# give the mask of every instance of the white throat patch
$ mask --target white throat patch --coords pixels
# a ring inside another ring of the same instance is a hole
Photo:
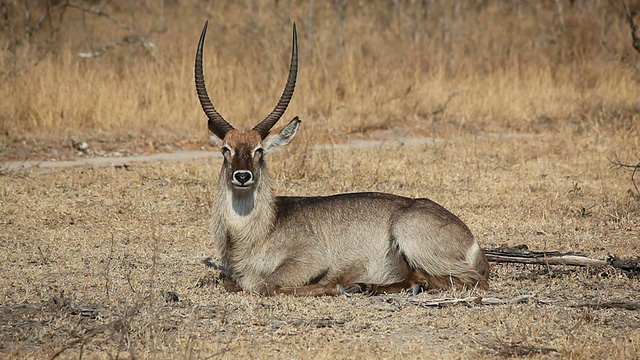
[[[252,191],[248,194],[244,195],[232,194],[231,199],[232,207],[235,213],[240,216],[245,216],[249,215],[255,206],[255,192]]]

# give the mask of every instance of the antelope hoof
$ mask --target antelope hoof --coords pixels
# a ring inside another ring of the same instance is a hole
[[[243,290],[239,285],[239,284],[230,278],[229,279],[228,277],[223,279],[222,284],[226,291],[232,293],[234,293],[239,292]]]
[[[411,296],[415,296],[419,294],[424,291],[424,287],[418,283],[410,288],[411,292]]]
[[[347,293],[352,294],[365,294],[369,295],[375,293],[375,286],[371,284],[361,283],[356,283],[349,285],[345,290]]]
[[[353,295],[345,289],[343,285],[339,284],[337,285],[338,293],[347,297],[351,297]]]
[[[356,283],[357,284],[353,284],[349,285],[346,289],[343,285],[339,284],[337,285],[338,291],[338,293],[347,296],[345,297],[350,297],[354,294],[365,293],[370,293],[369,288],[366,284]]]

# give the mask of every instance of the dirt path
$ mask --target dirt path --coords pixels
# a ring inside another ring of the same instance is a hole
[[[33,171],[41,173],[47,173],[58,169],[85,165],[89,165],[101,167],[112,166],[123,166],[138,162],[152,162],[156,161],[179,162],[197,159],[202,159],[212,157],[221,157],[217,152],[203,151],[178,151],[170,153],[161,153],[133,156],[111,157],[99,157],[77,158],[76,160],[62,161],[34,161],[30,160],[24,161],[16,161],[0,163],[0,169],[7,171]]]
[[[182,162],[192,160],[211,158],[221,159],[221,155],[216,151],[192,150],[181,150],[169,153],[159,153],[130,156],[108,157],[94,157],[78,158],[74,160],[61,161],[39,160],[33,160],[0,162],[0,171],[34,171],[40,173],[46,173],[54,171],[58,169],[79,166],[88,165],[100,167],[115,166],[123,166],[138,162]],[[340,144],[324,144],[313,147],[319,150],[337,150],[347,148],[352,148],[367,149],[389,145],[419,146],[433,143],[442,140],[428,137],[408,137],[392,138],[392,134],[380,133],[382,139],[348,139],[347,142]]]
[[[168,153],[158,153],[128,156],[122,156],[112,157],[108,156],[80,157],[73,160],[63,160],[59,161],[47,160],[33,160],[0,162],[0,172],[19,171],[34,171],[38,173],[48,173],[59,169],[87,165],[100,167],[115,166],[123,166],[138,162],[182,162],[192,160],[211,158],[222,159],[218,151],[192,150],[179,150]],[[355,148],[365,150],[385,146],[404,146],[413,147],[433,144],[445,141],[468,141],[470,137],[443,139],[428,137],[407,137],[405,131],[383,130],[375,133],[373,139],[347,138],[344,143],[332,144],[322,144],[312,147],[317,150],[337,150],[349,148]],[[547,137],[551,135],[531,134],[484,134],[476,136],[477,139],[485,138],[520,138]]]

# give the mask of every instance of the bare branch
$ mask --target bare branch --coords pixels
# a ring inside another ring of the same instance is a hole
[[[562,32],[565,32],[566,28],[564,19],[563,10],[562,4],[560,0],[555,0],[556,8],[557,8],[558,16]]]
[[[33,26],[28,31],[28,36],[30,37],[34,34],[39,31],[43,24],[47,19],[50,19],[52,14],[58,11],[65,9],[67,5],[66,1],[53,6],[47,7],[47,11],[43,14],[40,17]]]
[[[106,0],[101,6],[101,10],[103,10],[113,1],[111,0]]]
[[[601,44],[608,53],[617,58],[621,62],[623,66],[627,66],[631,68],[640,73],[640,68],[634,62],[630,60],[627,53],[619,54],[619,52],[615,49],[610,46],[606,38],[605,30],[606,8],[603,12],[602,17]],[[634,38],[634,48],[636,39],[632,28],[632,38]],[[632,16],[630,19],[630,24],[634,22]]]
[[[623,4],[624,4],[629,25],[631,32],[632,40],[632,44],[635,50],[640,53],[640,30],[634,20],[635,15],[636,15],[635,11],[632,12],[626,0],[623,0]]]
[[[313,47],[313,31],[314,9],[314,0],[309,0],[309,7],[307,25],[307,51],[309,55],[310,58],[312,53]]]
[[[444,103],[439,104],[436,108],[429,113],[430,116],[434,116],[439,114],[445,111],[448,105],[452,99],[461,93],[461,91],[454,91],[447,94],[447,98]]]
[[[479,157],[492,164],[507,171],[518,174],[518,171],[515,170],[506,165],[503,164],[496,160],[492,159],[486,155],[484,154],[480,154]]]
[[[106,51],[124,43],[128,43],[132,41],[130,36],[125,36],[123,39],[111,42],[105,44],[96,51],[88,52],[79,52],[75,55],[82,58],[92,58],[101,57]]]
[[[157,47],[154,43],[147,40],[144,36],[139,33],[134,29],[128,25],[118,20],[112,16],[104,10],[104,6],[100,8],[94,8],[73,2],[68,1],[64,4],[68,7],[74,8],[90,14],[96,15],[102,17],[104,17],[119,27],[127,31],[132,34],[135,39],[140,42],[150,55],[153,56],[153,50]],[[110,44],[107,44],[95,53],[100,53],[100,51],[108,49]]]
[[[93,58],[102,56],[109,50],[125,43],[129,43],[140,42],[149,55],[154,56],[153,50],[156,48],[156,44],[146,39],[146,37],[154,33],[161,33],[165,31],[152,29],[145,35],[141,34],[131,26],[117,19],[107,12],[106,9],[113,0],[106,0],[96,7],[91,7],[78,2],[68,1],[63,1],[54,5],[48,2],[44,13],[38,17],[34,24],[30,23],[32,17],[29,0],[24,2],[25,30],[25,35],[27,43],[41,29],[47,20],[51,22],[52,14],[71,8],[93,15],[106,18],[112,23],[130,33],[119,40],[106,43],[96,50],[87,52],[79,52],[75,55],[82,58]],[[3,75],[0,81],[1,83],[21,72],[37,65],[46,54],[42,54],[37,60],[29,63],[13,70]],[[7,8],[4,8],[5,13]]]
[[[632,174],[631,176],[631,180],[637,193],[640,194],[640,190],[635,180],[635,176],[638,171],[640,171],[640,161],[636,164],[626,164],[621,162],[617,154],[615,154],[615,158],[614,160],[610,159],[608,159],[615,167],[620,168],[624,168],[631,169]]]

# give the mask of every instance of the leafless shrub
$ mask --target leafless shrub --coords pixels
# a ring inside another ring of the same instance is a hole
[[[126,44],[140,44],[147,54],[153,57],[156,44],[148,39],[150,35],[165,32],[164,24],[152,27],[147,32],[143,34],[138,30],[135,21],[127,22],[120,20],[111,9],[112,0],[106,0],[100,3],[88,0],[59,2],[50,0],[45,2],[31,2],[27,1],[1,2],[0,7],[1,16],[0,27],[5,29],[4,43],[0,43],[0,50],[7,50],[7,56],[13,59],[13,66],[9,67],[4,73],[0,72],[0,80],[5,81],[19,73],[36,66],[48,55],[56,51],[56,43],[60,41],[59,37],[60,32],[73,31],[64,27],[67,18],[73,17],[72,13],[65,17],[68,11],[81,13],[83,17],[87,16],[106,19],[111,26],[121,30],[123,34],[119,39],[109,41],[99,44],[93,44],[89,41],[88,50],[78,51],[75,55],[82,58],[94,58],[103,56],[107,51]],[[130,12],[145,11],[132,6]],[[164,9],[162,3],[159,9]],[[85,17],[85,31],[87,25]]]
[[[622,2],[624,6],[626,16],[629,26],[632,43],[633,48],[640,54],[640,30],[635,22],[636,12],[630,8],[628,2],[623,0]],[[640,169],[640,161],[635,164],[630,164],[624,163],[619,159],[617,153],[614,159],[608,159],[616,168],[624,168],[631,171],[631,180],[637,193],[640,194],[640,189],[639,189],[635,179],[636,174]],[[628,60],[628,56],[625,56],[620,59],[624,64],[632,67],[640,73],[640,68],[634,63]],[[603,44],[607,50],[611,51],[608,47],[603,37]]]
[[[607,10],[605,9],[602,16],[603,18],[602,22],[603,24],[601,38],[601,43],[608,53],[609,53],[619,60],[623,65],[634,69],[636,72],[640,73],[640,68],[632,58],[630,53],[626,51],[621,51],[617,50],[610,45],[606,37],[605,25],[607,14]],[[626,18],[629,26],[632,43],[631,44],[635,50],[640,53],[640,31],[634,19],[636,15],[636,11],[632,10],[626,1],[622,1],[624,8],[624,15]]]

